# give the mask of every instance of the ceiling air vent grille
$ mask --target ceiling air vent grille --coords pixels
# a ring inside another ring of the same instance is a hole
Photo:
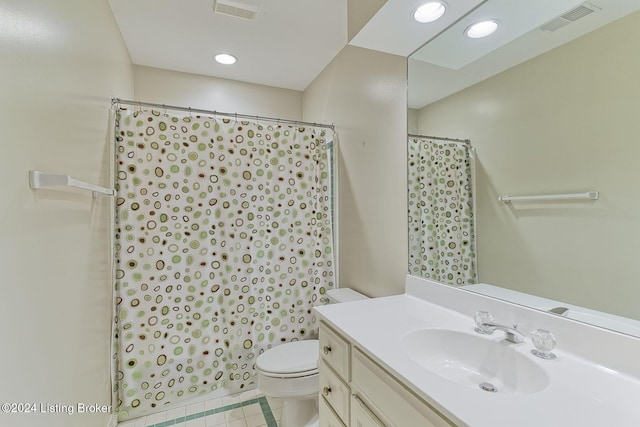
[[[250,20],[255,20],[262,4],[262,0],[214,0],[214,12],[221,14],[240,18]]]
[[[594,10],[584,5],[579,5],[579,6],[560,16],[563,18],[573,22],[595,11]]]
[[[539,28],[545,31],[555,31],[563,27],[568,24],[586,16],[596,11],[601,10],[595,5],[588,3],[583,3],[548,22]]]

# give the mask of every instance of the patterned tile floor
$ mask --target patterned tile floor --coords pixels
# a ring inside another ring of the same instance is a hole
[[[117,427],[165,427],[169,426],[180,427],[277,427],[282,412],[282,401],[278,399],[268,399],[257,390],[253,390],[234,395],[191,404],[148,416],[120,422]]]

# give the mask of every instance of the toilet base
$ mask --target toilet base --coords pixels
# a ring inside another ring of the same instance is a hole
[[[283,402],[282,414],[279,427],[319,427],[318,400],[318,396],[305,399],[284,399]]]

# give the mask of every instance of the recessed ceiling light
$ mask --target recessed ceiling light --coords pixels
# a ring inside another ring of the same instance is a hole
[[[214,60],[221,64],[228,65],[229,65],[233,64],[237,62],[237,58],[234,56],[230,54],[224,53],[214,54]]]
[[[492,34],[497,30],[499,23],[497,20],[485,20],[473,24],[466,29],[464,33],[468,37],[474,39],[486,37]]]
[[[426,3],[425,3],[415,9],[413,13],[413,17],[417,22],[422,23],[427,23],[432,22],[442,17],[446,10],[446,4],[441,1],[431,1]]]

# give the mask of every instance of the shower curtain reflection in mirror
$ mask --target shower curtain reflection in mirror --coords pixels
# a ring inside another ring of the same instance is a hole
[[[477,282],[473,191],[472,193],[475,152],[468,142],[411,135],[408,139],[408,158],[409,274],[456,286],[471,284]]]
[[[178,400],[224,389],[228,394],[256,387],[253,363],[261,351],[287,341],[317,338],[316,320],[310,308],[335,283],[332,217],[330,148],[334,135],[331,129],[186,115],[172,115],[165,112],[119,109],[116,120],[117,185],[115,354],[116,366],[115,392],[121,420],[157,411]]]

